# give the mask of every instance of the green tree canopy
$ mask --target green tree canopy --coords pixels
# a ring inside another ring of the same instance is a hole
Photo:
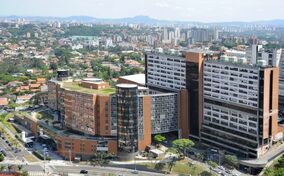
[[[162,136],[164,135],[158,134],[154,136],[154,141],[156,144],[160,144],[166,140],[166,137]]]
[[[210,160],[206,163],[209,163],[207,164],[213,168],[215,168],[219,165],[215,162]]]
[[[183,138],[181,139],[177,139],[172,142],[172,144],[173,148],[177,149],[178,152],[184,154],[185,154],[187,149],[189,149],[195,145],[194,142],[189,139]]]
[[[236,156],[234,155],[225,155],[225,160],[224,161],[227,166],[232,167],[237,167],[238,165],[238,160]]]

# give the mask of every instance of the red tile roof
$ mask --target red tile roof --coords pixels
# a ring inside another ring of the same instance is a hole
[[[8,99],[6,98],[0,98],[0,106],[4,106],[8,105]]]

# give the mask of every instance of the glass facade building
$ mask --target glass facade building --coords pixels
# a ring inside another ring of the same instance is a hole
[[[130,160],[134,159],[135,155],[138,151],[138,95],[138,87],[137,85],[129,84],[118,84],[117,87],[117,126],[118,148],[118,158],[121,160]]]

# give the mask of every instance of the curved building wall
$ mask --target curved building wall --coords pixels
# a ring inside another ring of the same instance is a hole
[[[134,159],[135,155],[138,150],[138,89],[137,85],[129,84],[118,84],[117,87],[117,126],[118,148],[118,158],[121,160],[130,160]]]

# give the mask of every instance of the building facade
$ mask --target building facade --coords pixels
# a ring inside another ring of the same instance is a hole
[[[204,112],[204,116],[201,134],[201,140],[206,144],[217,147],[246,158],[257,158],[266,152],[270,148],[278,133],[278,81],[279,73],[278,68],[255,66],[223,61],[217,61],[209,60],[204,62],[204,75],[203,79],[204,85],[203,90]]]
[[[186,67],[185,58],[180,56],[169,55],[154,53],[147,53],[145,57],[145,61],[146,83],[147,87],[158,89],[156,88],[167,90],[174,91],[178,92],[181,89],[186,87]]]
[[[118,155],[119,159],[124,160],[129,160],[134,159],[135,156],[138,151],[138,95],[138,86],[133,84],[118,84],[117,86],[116,84],[117,90],[117,125],[118,151]]]

